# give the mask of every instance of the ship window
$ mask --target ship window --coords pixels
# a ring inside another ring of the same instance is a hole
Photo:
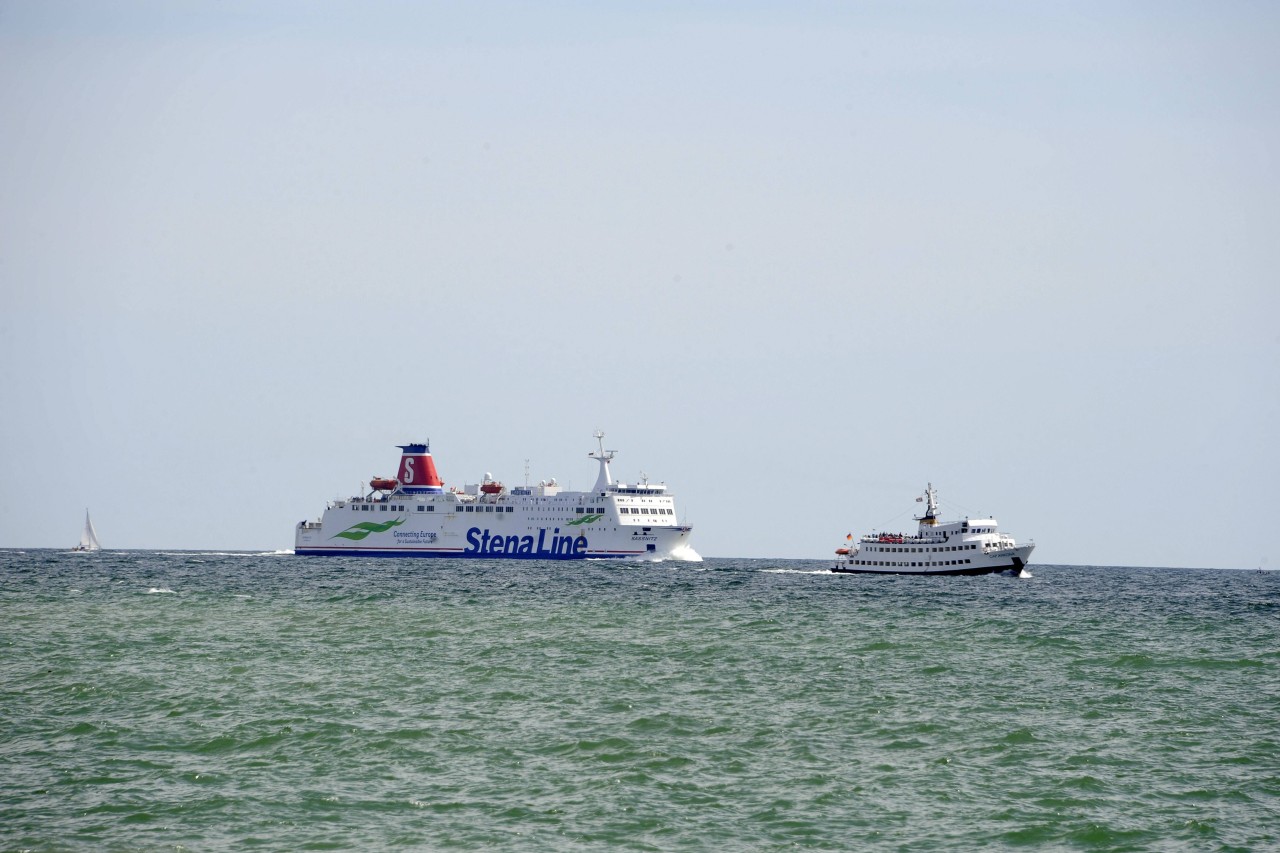
[[[510,513],[514,511],[514,507],[510,506],[504,507],[506,512]]]
[[[365,511],[369,511],[370,507],[367,505],[362,505],[361,507],[360,505],[360,510]]]
[[[584,514],[586,510],[582,507],[578,507],[574,510],[576,514]]]
[[[379,510],[384,512],[387,511],[387,506],[384,504],[379,507]]]

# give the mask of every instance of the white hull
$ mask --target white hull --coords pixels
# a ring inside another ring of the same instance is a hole
[[[660,526],[621,524],[607,516],[596,521],[575,523],[574,507],[553,515],[544,506],[513,507],[514,512],[468,514],[461,506],[441,507],[432,512],[417,511],[418,504],[393,499],[368,507],[379,514],[373,517],[360,505],[335,505],[326,510],[320,521],[298,526],[294,547],[297,554],[323,556],[436,557],[522,559],[701,559],[690,547],[691,528],[687,526]],[[557,514],[562,520],[548,521]],[[390,506],[405,507],[392,512]],[[498,508],[481,505],[481,510]]]
[[[941,558],[934,554],[934,559],[898,560],[881,560],[858,562],[858,556],[837,562],[830,571],[838,573],[937,575],[977,575],[1007,572],[1020,573],[1028,564],[1034,545],[1030,544],[979,553],[968,557],[958,556],[951,559]]]
[[[966,519],[949,522],[939,521],[936,491],[930,485],[920,500],[928,500],[927,512],[916,520],[920,522],[917,534],[879,533],[863,536],[854,547],[839,549],[832,572],[854,574],[976,575],[1008,572],[1019,575],[1029,562],[1035,543],[1018,544],[1010,535],[1000,532],[995,518]]]
[[[600,477],[591,492],[562,491],[554,481],[508,490],[486,477],[485,484],[446,490],[434,480],[424,487],[419,471],[435,469],[425,445],[409,445],[399,478],[370,481],[377,484],[370,495],[331,502],[319,520],[297,524],[294,553],[309,556],[430,557],[455,558],[562,560],[598,559],[701,560],[690,544],[692,527],[678,522],[673,499],[662,485],[614,483],[607,467],[614,451],[604,451],[602,443],[599,453],[589,454],[602,464]]]

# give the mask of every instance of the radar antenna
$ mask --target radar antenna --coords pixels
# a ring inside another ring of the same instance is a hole
[[[613,483],[608,463],[614,458],[616,451],[612,450],[605,450],[603,446],[603,438],[605,434],[602,430],[598,429],[593,434],[598,443],[598,451],[589,452],[588,456],[597,460],[600,464],[600,471],[596,482],[592,491],[603,494]]]

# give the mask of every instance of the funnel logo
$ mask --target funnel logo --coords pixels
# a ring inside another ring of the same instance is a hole
[[[372,533],[382,533],[404,523],[405,519],[401,518],[384,523],[360,522],[339,533],[330,538],[340,537],[354,541],[361,541]]]
[[[397,478],[405,491],[410,494],[437,494],[442,492],[442,484],[426,445],[422,444],[400,445],[403,452],[401,459]]]

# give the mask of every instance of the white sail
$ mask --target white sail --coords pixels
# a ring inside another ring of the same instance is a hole
[[[78,550],[87,551],[97,551],[102,549],[97,537],[96,532],[90,519],[87,509],[84,528],[82,533]]]

